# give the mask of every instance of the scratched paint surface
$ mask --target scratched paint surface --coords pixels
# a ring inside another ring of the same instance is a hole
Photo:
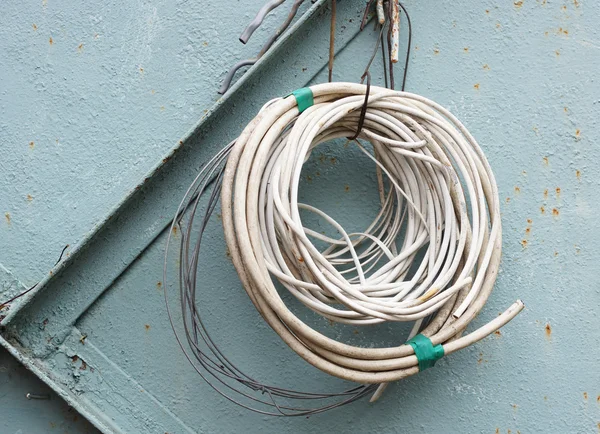
[[[161,235],[122,272],[110,278],[111,252],[120,252],[136,240],[121,237],[119,229],[159,234],[179,194],[202,162],[234,136],[267,99],[303,85],[325,80],[327,16],[318,16],[217,112],[123,211],[98,240],[91,239],[94,252],[73,263],[61,279],[41,293],[8,326],[5,335],[34,355],[32,362],[53,375],[54,384],[100,425],[125,432],[237,432],[241,429],[251,432],[394,432],[600,433],[600,320],[596,313],[600,302],[598,252],[600,232],[594,219],[600,208],[593,195],[599,186],[597,176],[600,88],[596,75],[600,65],[600,35],[595,24],[600,4],[587,1],[522,1],[505,3],[460,1],[453,2],[407,1],[415,30],[408,90],[428,96],[449,108],[463,121],[484,148],[496,175],[503,203],[504,257],[496,289],[474,325],[485,323],[517,298],[523,298],[527,309],[505,329],[465,351],[442,360],[432,369],[389,388],[377,404],[360,403],[307,419],[271,419],[250,414],[215,396],[197,377],[177,349],[164,312],[163,290],[172,291],[159,285],[165,236]],[[15,85],[2,90],[2,139],[11,145],[3,156],[2,203],[9,214],[0,234],[5,245],[0,260],[10,277],[31,285],[52,265],[65,243],[78,239],[126,193],[215,100],[216,80],[198,81],[221,76],[231,62],[216,55],[214,68],[198,57],[193,68],[183,70],[168,63],[130,48],[132,59],[128,73],[116,72],[111,80],[129,90],[138,64],[145,64],[141,80],[161,72],[149,89],[163,85],[172,102],[170,118],[151,111],[152,94],[130,101],[117,91],[113,98],[83,65],[72,64],[67,69],[107,106],[103,112],[87,116],[80,110],[81,96],[71,84],[49,86],[63,102],[58,106],[36,104],[28,109],[15,93],[27,91],[29,68],[14,74]],[[263,323],[240,287],[229,261],[216,217],[208,238],[203,282],[209,305],[206,318],[217,339],[225,343],[232,357],[254,374],[285,385],[315,390],[344,386],[300,361]],[[324,207],[349,227],[367,221],[377,205],[374,178],[367,167],[358,177],[355,170],[366,162],[353,151],[331,143],[307,164],[301,192],[308,202]],[[344,1],[339,3],[341,50],[336,61],[335,80],[356,80],[374,43],[371,31],[352,39],[362,1]],[[358,342],[390,343],[405,336],[397,327],[347,329],[314,320],[326,333]],[[29,130],[45,132],[72,137],[74,151],[56,148],[38,156],[41,147],[24,137]],[[197,33],[180,10],[169,21],[157,12],[166,34],[173,25],[182,39]],[[146,39],[148,32],[138,32],[151,53],[179,52],[176,39]],[[27,194],[27,187],[57,192],[58,207],[44,190]],[[117,16],[105,27],[105,34],[119,31]],[[89,177],[75,183],[72,171],[89,172]],[[31,38],[18,33],[2,38],[12,48],[16,37]],[[376,61],[372,79],[382,82],[382,73]],[[39,195],[45,199],[36,209],[25,211]],[[98,270],[91,281],[81,277],[89,269]],[[158,3],[144,3],[134,8],[160,8]],[[213,38],[224,38],[220,28],[214,27]],[[76,21],[66,34],[84,27]],[[132,43],[124,33],[120,44]],[[89,61],[101,63],[98,52]],[[87,304],[80,300],[95,291]],[[30,124],[22,124],[31,109]],[[112,65],[120,68],[126,56]],[[3,20],[17,20],[10,12]],[[140,158],[137,166],[126,158]],[[324,50],[314,41],[320,36]]]

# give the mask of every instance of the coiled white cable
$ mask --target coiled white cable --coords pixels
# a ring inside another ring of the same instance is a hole
[[[308,308],[334,321],[362,325],[388,321],[416,321],[416,331],[425,317],[434,317],[420,333],[430,338],[433,345],[442,344],[446,355],[472,344],[503,326],[523,309],[522,301],[517,301],[493,321],[463,337],[463,331],[484,305],[493,288],[501,256],[501,228],[498,193],[493,173],[479,145],[463,125],[446,109],[422,96],[371,86],[364,124],[358,138],[371,143],[374,153],[370,153],[359,141],[355,142],[383,173],[386,181],[382,186],[382,207],[374,221],[361,233],[348,233],[332,218],[319,209],[298,202],[298,187],[302,166],[314,148],[325,141],[354,135],[367,86],[350,83],[328,83],[310,87],[315,103],[300,115],[294,96],[276,100],[262,110],[240,135],[228,159],[221,192],[223,222],[226,240],[236,269],[249,296],[263,317],[290,347],[311,364],[332,375],[362,383],[376,383],[394,381],[419,372],[418,361],[410,344],[387,348],[364,348],[351,346],[324,336],[301,321],[285,306],[271,279],[275,277]],[[341,238],[335,239],[303,227],[299,209],[315,213],[339,232]],[[310,239],[327,243],[330,247],[320,251]]]

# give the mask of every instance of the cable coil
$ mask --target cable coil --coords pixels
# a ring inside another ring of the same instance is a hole
[[[353,135],[366,86],[349,83],[329,83],[311,86],[315,104],[300,115],[293,96],[277,101],[262,111],[245,129],[235,143],[227,162],[221,195],[224,233],[237,271],[250,298],[267,322],[294,351],[311,364],[334,376],[362,383],[377,383],[395,381],[418,372],[417,359],[409,345],[387,348],[365,348],[350,346],[322,335],[299,320],[284,304],[271,279],[272,274],[307,307],[332,320],[345,323],[370,324],[385,321],[417,321],[435,313],[435,317],[421,333],[449,354],[480,340],[511,320],[524,306],[518,300],[508,310],[485,326],[463,337],[462,332],[484,305],[494,285],[501,256],[501,228],[498,192],[492,171],[479,145],[463,125],[446,109],[421,96],[372,86],[365,121],[359,138],[371,142],[378,158],[356,142],[385,174],[389,185],[381,211],[364,233],[349,234],[333,219],[318,209],[298,202],[298,187],[302,165],[313,148],[328,140]],[[327,238],[302,226],[300,208],[316,213],[340,232],[341,239]],[[412,278],[405,280],[422,247],[427,250]],[[326,251],[318,251],[309,237],[330,243]],[[401,231],[404,235],[401,248],[397,251],[396,243]],[[406,218],[405,231],[400,230]],[[379,266],[382,257],[388,260]]]
[[[348,403],[375,391],[377,384],[396,381],[419,372],[420,361],[410,343],[388,348],[361,348],[331,339],[308,326],[287,309],[271,278],[275,278],[307,308],[333,321],[362,326],[389,321],[415,322],[410,337],[421,334],[445,356],[479,341],[512,320],[524,307],[520,299],[483,327],[462,336],[466,328],[483,307],[494,286],[501,257],[501,227],[498,192],[493,173],[479,145],[463,125],[445,108],[419,95],[370,86],[362,126],[354,139],[368,87],[352,83],[328,83],[311,86],[313,105],[300,112],[294,95],[273,100],[266,104],[241,134],[204,166],[184,196],[171,226],[181,228],[179,277],[181,305],[188,350],[182,344],[169,310],[169,317],[178,342],[198,373],[217,391],[235,403],[264,414],[290,416],[315,414]],[[305,393],[264,384],[243,373],[219,350],[201,319],[196,288],[201,241],[207,222],[216,206],[220,193],[225,240],[235,268],[249,297],[270,327],[303,359],[330,375],[362,384],[356,388],[336,393]],[[322,210],[297,201],[302,166],[319,144],[347,136],[372,162],[378,176],[381,204],[379,213],[363,232],[350,233]],[[338,233],[339,237],[327,236],[303,226],[300,211],[313,213]],[[193,218],[200,207],[200,198],[212,189],[198,232]],[[293,406],[289,400],[326,400],[322,407]],[[257,397],[235,386],[234,382],[269,395],[268,399]],[[256,408],[230,395],[232,391],[266,408]],[[165,255],[165,285],[169,241]]]

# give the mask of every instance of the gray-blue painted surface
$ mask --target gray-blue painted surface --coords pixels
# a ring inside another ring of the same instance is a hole
[[[600,97],[600,34],[595,23],[600,4],[589,1],[448,2],[407,1],[415,30],[408,90],[430,97],[453,111],[480,141],[495,172],[503,201],[504,259],[496,289],[476,322],[481,325],[517,298],[525,300],[526,310],[500,333],[438,363],[435,368],[392,386],[377,404],[362,402],[308,419],[273,419],[250,414],[217,397],[196,375],[176,347],[164,312],[163,287],[159,286],[164,239],[162,231],[179,197],[203,161],[236,135],[267,99],[326,78],[328,12],[317,12],[244,80],[244,86],[222,101],[147,182],[136,185],[215,102],[218,80],[235,60],[252,55],[260,43],[238,52],[237,35],[254,10],[246,3],[231,2],[223,18],[209,12],[223,2],[154,2],[86,4],[71,10],[50,1],[23,6],[10,4],[0,20],[0,48],[9,61],[3,62],[0,105],[1,174],[0,205],[7,216],[0,228],[3,286],[9,294],[44,277],[67,242],[74,253],[5,321],[10,350],[106,432],[368,432],[504,432],[594,433],[600,430],[600,304],[598,252],[600,230],[594,220],[600,210],[596,199]],[[226,253],[217,217],[207,240],[205,276],[208,324],[236,360],[254,374],[281,384],[315,390],[344,386],[304,363],[265,326],[242,290]],[[335,144],[327,145],[307,165],[301,194],[351,227],[365,221],[378,205],[374,178],[359,155]],[[371,29],[355,36],[363,1],[340,1],[335,80],[357,80],[375,40]],[[350,329],[314,319],[314,324],[333,336],[379,345],[403,338],[396,327]],[[373,79],[382,82],[380,64],[374,63]],[[131,194],[115,213],[110,210]]]

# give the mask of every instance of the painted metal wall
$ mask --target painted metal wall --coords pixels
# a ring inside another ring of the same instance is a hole
[[[9,4],[0,19],[0,51],[3,57],[0,88],[0,205],[5,216],[0,233],[4,297],[45,277],[46,281],[21,303],[12,307],[5,320],[4,345],[102,430],[120,432],[298,432],[319,430],[338,432],[600,432],[600,320],[596,313],[600,302],[598,252],[600,232],[594,218],[600,210],[593,196],[599,185],[597,173],[600,102],[600,34],[595,24],[600,4],[589,1],[524,0],[515,2],[407,1],[415,30],[408,90],[430,97],[451,109],[467,126],[482,145],[495,171],[503,202],[504,258],[496,289],[477,321],[481,325],[518,297],[526,302],[526,310],[503,331],[463,352],[439,361],[436,368],[392,386],[378,404],[363,402],[308,419],[269,419],[249,414],[220,399],[197,378],[176,347],[164,313],[163,292],[160,281],[165,225],[178,197],[204,160],[235,136],[267,99],[326,78],[328,11],[319,9],[244,79],[244,85],[217,102],[218,81],[233,62],[256,52],[261,35],[241,53],[233,41],[261,1],[249,2],[106,2],[67,7],[51,1]],[[300,361],[261,321],[238,283],[215,220],[208,244],[206,286],[211,302],[208,319],[218,338],[227,342],[231,356],[254,372],[284,384],[318,390],[343,386]],[[332,143],[308,163],[302,193],[306,200],[329,211],[349,227],[365,222],[378,205],[374,177],[367,169],[358,177],[354,168],[365,164],[358,155]],[[356,35],[363,1],[345,0],[339,3],[338,53],[334,78],[357,81],[374,41],[372,30]],[[365,343],[390,344],[399,338],[397,327],[353,330],[320,324],[329,334]],[[66,243],[72,255],[47,275]],[[138,183],[159,161],[156,174],[143,183]],[[360,203],[357,214],[344,213],[343,207]],[[376,62],[373,79],[382,82],[382,73]],[[172,158],[161,160],[177,147]]]

